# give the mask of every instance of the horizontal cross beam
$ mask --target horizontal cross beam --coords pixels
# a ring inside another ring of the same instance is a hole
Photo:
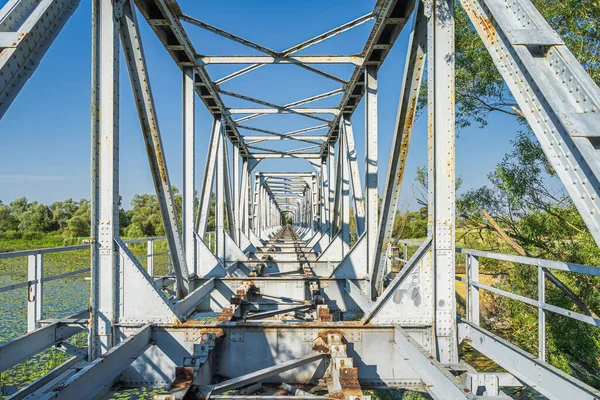
[[[235,114],[251,114],[255,113],[270,114],[326,114],[339,115],[339,110],[335,108],[303,108],[289,109],[267,108],[230,108],[226,110],[230,115]]]
[[[196,58],[196,62],[201,65],[218,64],[305,64],[351,64],[359,66],[363,64],[364,59],[359,56],[335,56],[331,55],[327,56],[296,56],[292,57],[270,56],[238,56],[232,55],[230,56],[201,56]]]

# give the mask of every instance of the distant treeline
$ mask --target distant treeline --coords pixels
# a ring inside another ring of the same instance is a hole
[[[0,238],[11,239],[40,239],[49,235],[61,235],[67,237],[86,237],[90,235],[90,203],[88,199],[83,199],[76,201],[70,198],[63,201],[58,201],[48,205],[22,197],[5,205],[0,199]],[[133,197],[130,210],[126,210],[121,207],[119,212],[120,234],[125,237],[131,238],[161,236],[165,234],[157,196],[153,194],[138,194]],[[398,212],[396,219],[393,233],[394,237],[411,238],[425,236],[427,227],[427,210],[424,206],[420,211],[412,212]],[[209,231],[214,229],[214,215],[215,199],[213,194],[211,201],[208,224]],[[180,218],[182,199],[176,188],[173,188],[175,207]],[[354,217],[351,209],[351,230],[354,230]]]
[[[0,199],[0,238],[13,239],[40,239],[49,235],[61,235],[67,237],[86,237],[90,235],[90,203],[88,199],[83,199],[76,201],[70,198],[47,205],[34,201],[30,201],[24,197],[5,204]],[[120,234],[125,237],[140,237],[161,236],[165,234],[157,196],[148,194],[140,194],[134,196],[129,210],[124,210],[121,206],[119,212]],[[175,187],[174,187],[174,203],[180,217],[182,200]],[[209,218],[208,229],[214,229],[214,218]],[[214,198],[211,204],[211,214],[214,214]]]

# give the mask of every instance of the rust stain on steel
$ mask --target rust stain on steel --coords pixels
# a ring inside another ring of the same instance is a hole
[[[411,131],[414,124],[414,117],[416,113],[417,104],[418,98],[416,97],[412,99],[412,103],[407,113],[405,123],[403,128],[404,134],[401,141],[400,148],[400,153],[399,170],[397,176],[397,181],[396,181],[398,185],[402,183],[408,151],[410,141]]]
[[[322,307],[318,309],[318,320],[324,322],[332,322],[332,316],[329,309],[325,307]]]
[[[168,187],[168,183],[167,179],[165,162],[160,145],[160,139],[156,126],[152,131],[152,136],[153,138],[156,157],[158,163],[158,167],[162,182]]]
[[[194,373],[193,367],[176,367],[175,372],[175,379],[170,387],[170,391],[184,389],[190,386],[192,382]]]
[[[340,370],[340,383],[342,387],[342,391],[345,399],[349,395],[362,395],[362,391],[358,379],[358,368],[346,368],[342,367]]]
[[[477,15],[475,18],[488,38],[490,42],[490,44],[494,45],[497,41],[496,36],[496,31],[491,21],[486,17],[482,15]]]
[[[222,313],[217,315],[217,321],[220,322],[226,322],[230,321],[233,316],[234,312],[234,308],[232,307],[225,307],[222,309]]]
[[[327,329],[319,331],[318,336],[319,337],[321,337],[328,345],[328,335],[339,335],[342,339],[344,336],[344,334],[342,330],[336,329]]]

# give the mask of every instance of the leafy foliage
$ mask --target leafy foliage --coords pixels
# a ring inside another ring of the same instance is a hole
[[[49,235],[60,235],[66,237],[85,237],[90,235],[91,210],[89,201],[85,199],[75,201],[69,198],[64,201],[57,201],[48,206],[35,202],[30,202],[24,197],[13,201],[7,206],[0,201],[0,238],[7,239],[41,239]],[[157,196],[153,194],[138,194],[133,197],[130,210],[125,211],[121,206],[119,212],[119,221],[121,234],[125,237],[133,238],[157,236],[163,236],[165,232]],[[214,230],[215,208],[215,198],[213,194],[210,204],[208,226],[208,230]],[[174,201],[177,214],[181,218],[182,197],[178,192],[177,188],[173,187]],[[197,200],[195,206],[197,212],[198,202]]]
[[[513,149],[489,175],[489,185],[469,190],[457,199],[457,242],[465,247],[508,253],[515,251],[482,214],[484,210],[526,254],[536,257],[592,265],[600,265],[600,252],[571,200],[559,182],[542,149],[521,115],[517,104],[497,70],[469,18],[461,7],[456,7],[456,126],[460,129],[474,124],[485,128],[492,113],[512,116],[524,125],[513,143]],[[600,84],[600,6],[598,0],[532,0],[536,7],[563,39],[573,54],[596,83]],[[547,344],[548,360],[554,365],[595,386],[600,388],[600,336],[598,328],[549,312],[547,316]],[[496,296],[486,315],[488,328],[499,330],[512,341],[534,354],[537,352],[537,311],[523,303]],[[484,273],[500,273],[496,286],[533,299],[537,298],[537,268],[485,260],[481,267]],[[554,274],[565,284],[594,312],[600,312],[600,280],[589,276],[558,271]],[[548,282],[546,291],[547,303],[582,313],[561,290]],[[425,168],[419,168],[413,190],[417,201],[424,207],[427,203],[427,174]],[[409,213],[405,218],[420,222],[427,209]],[[404,237],[423,237],[424,228],[415,231],[405,230]],[[427,87],[423,87],[419,103],[421,112],[426,104]]]

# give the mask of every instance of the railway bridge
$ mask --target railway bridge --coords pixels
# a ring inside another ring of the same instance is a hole
[[[184,13],[176,0],[92,0],[91,167],[91,261],[83,272],[92,275],[90,308],[64,319],[44,319],[42,299],[44,253],[58,249],[1,254],[0,258],[29,257],[29,281],[19,286],[28,289],[28,334],[0,345],[0,371],[4,371],[50,347],[62,348],[72,358],[10,397],[55,399],[100,398],[110,396],[117,387],[154,387],[160,399],[286,399],[302,396],[349,399],[370,398],[362,390],[396,388],[427,392],[435,399],[508,399],[509,388],[527,386],[550,399],[600,399],[600,392],[547,363],[545,348],[546,314],[557,313],[598,327],[600,321],[593,315],[553,306],[544,300],[548,271],[557,270],[599,276],[596,267],[455,248],[455,51],[454,0],[376,0],[373,10],[340,26],[323,27],[323,33],[283,50],[273,50],[218,27],[218,21],[205,21]],[[460,0],[463,7],[594,238],[600,241],[600,163],[598,157],[600,90],[529,0]],[[156,275],[153,268],[153,240],[148,240],[148,254],[137,257],[119,234],[119,87],[130,84],[166,233],[171,266],[169,275]],[[9,0],[0,12],[0,119],[8,109],[76,8],[80,0]],[[147,24],[182,73],[183,159],[182,215],[178,215],[169,174],[174,162],[166,158],[151,83],[139,24]],[[416,110],[426,69],[428,134],[428,237],[421,242],[399,241],[392,234]],[[280,105],[226,89],[226,83],[267,65],[291,65],[336,83],[337,89]],[[539,314],[539,353],[532,355],[480,326],[480,291],[489,291],[533,306]],[[405,68],[397,67],[402,86],[385,181],[378,181],[378,86],[378,72],[403,29],[410,31]],[[479,282],[479,260],[485,257],[538,268],[539,298],[528,298]],[[371,30],[360,54],[310,55],[311,47],[367,23]],[[201,186],[196,187],[195,106],[205,106],[213,117]],[[190,29],[200,29],[245,47],[252,55],[203,53],[187,36]],[[465,342],[500,366],[503,372],[481,372],[459,358],[459,345]],[[273,114],[307,119],[313,125],[285,132],[252,124]],[[352,118],[359,103],[364,101],[364,172],[359,169]],[[466,283],[466,314],[457,315],[456,280]],[[230,74],[216,79],[206,71],[210,65],[239,65]],[[88,338],[88,349],[74,348],[67,339],[84,331]],[[326,66],[342,64],[353,70],[348,79],[334,75]],[[264,159],[277,159],[281,169],[269,171],[257,167]],[[456,257],[466,258],[466,277],[456,277]],[[208,234],[211,199],[215,199],[215,231]],[[305,160],[306,169],[297,171],[284,165],[291,160]],[[397,275],[390,272],[393,261],[403,264]],[[402,257],[391,252],[392,245],[405,249]],[[128,76],[119,72],[122,55]]]

